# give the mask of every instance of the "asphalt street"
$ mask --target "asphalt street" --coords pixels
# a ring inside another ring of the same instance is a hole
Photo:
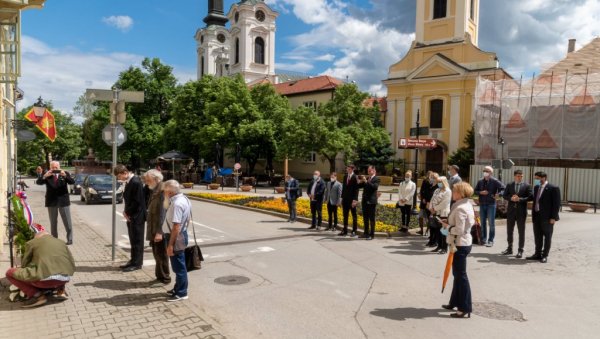
[[[302,223],[288,224],[281,218],[193,200],[193,212],[197,235],[206,258],[203,269],[190,273],[190,303],[219,323],[225,335],[236,338],[435,338],[443,335],[455,335],[464,338],[565,338],[596,338],[600,328],[597,320],[600,313],[600,259],[599,234],[600,214],[564,212],[555,228],[554,240],[548,263],[544,264],[498,255],[505,248],[506,228],[498,225],[496,233],[496,245],[491,248],[475,246],[468,260],[468,272],[473,294],[474,312],[471,319],[451,319],[448,312],[439,306],[448,302],[453,277],[446,291],[441,295],[441,282],[446,256],[429,253],[424,246],[425,239],[417,236],[369,241],[336,237],[330,232],[308,232]],[[88,223],[104,236],[108,247],[111,237],[111,205],[82,205],[74,196],[72,211],[75,221]],[[120,247],[128,248],[124,221],[118,217],[117,236]],[[526,256],[533,252],[532,225],[527,224]],[[152,254],[147,251],[144,269],[153,272]]]

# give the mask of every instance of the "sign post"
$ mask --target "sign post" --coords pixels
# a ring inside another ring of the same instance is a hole
[[[111,101],[110,110],[111,117],[110,122],[110,126],[105,127],[102,134],[104,141],[108,143],[107,139],[104,139],[107,128],[110,128],[110,135],[111,133],[110,144],[112,147],[112,166],[111,170],[112,180],[112,260],[115,261],[116,237],[116,188],[117,190],[116,176],[114,176],[114,171],[117,161],[117,147],[126,141],[126,130],[120,125],[116,123],[125,123],[125,109],[124,102],[144,103],[144,91],[122,91],[114,87],[112,90],[90,89],[86,89],[86,97],[88,100],[103,101]],[[118,134],[123,137],[121,143],[118,139]]]

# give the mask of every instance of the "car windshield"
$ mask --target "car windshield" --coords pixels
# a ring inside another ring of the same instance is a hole
[[[89,183],[93,185],[108,185],[112,184],[112,177],[107,175],[106,176],[102,175],[104,176],[91,176],[89,179]]]
[[[83,182],[86,176],[87,175],[81,174],[77,174],[75,178],[75,181],[78,182]]]

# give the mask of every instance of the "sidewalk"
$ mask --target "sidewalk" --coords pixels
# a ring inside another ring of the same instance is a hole
[[[118,265],[127,260],[127,255],[121,251],[117,251],[117,263],[112,263],[110,242],[102,238],[89,227],[74,217],[74,244],[70,248],[76,261],[76,272],[72,280],[67,286],[69,300],[62,302],[52,302],[35,309],[22,309],[19,302],[13,303],[8,301],[8,289],[0,286],[0,322],[2,326],[0,338],[110,338],[225,338],[210,323],[209,318],[197,311],[189,300],[175,303],[166,302],[166,290],[172,286],[154,285],[150,282],[154,279],[143,270],[126,273],[120,272]],[[49,228],[47,212],[43,205],[43,194],[28,191],[28,201],[32,208],[36,222]],[[0,262],[0,270],[2,278],[10,265],[8,254],[8,245],[5,246]],[[64,231],[62,222],[59,217],[59,232],[64,238]]]

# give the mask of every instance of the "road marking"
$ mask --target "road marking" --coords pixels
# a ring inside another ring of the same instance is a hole
[[[335,292],[337,294],[344,298],[349,299],[351,299],[351,296],[345,293],[338,289],[336,289]]]
[[[208,226],[194,221],[193,223],[196,225],[218,232],[223,234],[227,234],[227,233],[218,229],[214,228]]]
[[[270,247],[259,247],[255,249],[250,251],[250,253],[264,253],[274,251],[276,250]]]

